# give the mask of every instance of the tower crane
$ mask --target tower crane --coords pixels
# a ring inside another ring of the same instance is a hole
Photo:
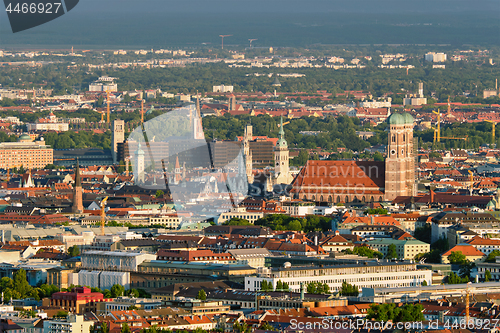
[[[106,90],[107,96],[107,123],[110,123],[110,95],[109,90]]]
[[[473,181],[474,183],[473,172],[470,170],[468,170],[468,171],[470,175],[469,181],[470,183],[470,195],[472,195],[473,189],[473,183],[474,185]]]
[[[495,130],[496,122],[488,120],[486,120],[486,122],[490,122],[492,125],[492,144],[496,143],[495,142]]]
[[[100,220],[101,235],[104,236],[105,234],[104,230],[105,224],[106,215],[105,212],[105,208],[107,201],[108,197],[105,197],[101,202],[101,222]]]
[[[434,130],[434,136],[433,141],[434,143],[442,141],[440,140],[442,139],[461,140],[462,140],[466,141],[468,138],[468,136],[462,137],[445,137],[441,136],[440,131],[440,113],[435,111],[431,111],[436,114],[437,114],[437,128],[433,128]]]
[[[222,50],[224,45],[223,43],[224,41],[224,37],[229,37],[233,35],[219,35],[222,39],[222,48],[221,46]]]
[[[435,130],[434,141],[435,142],[440,142],[440,112],[431,111],[436,114],[437,114],[437,135]]]
[[[470,295],[472,292],[472,283],[470,282],[467,283],[466,294],[466,307],[465,311],[466,321],[466,325],[470,324],[469,323],[470,317],[470,310],[469,312],[470,304]]]
[[[250,48],[252,48],[252,42],[258,40],[256,39],[248,39],[249,41]]]
[[[145,123],[144,122],[144,99],[142,99],[141,102],[141,124]]]

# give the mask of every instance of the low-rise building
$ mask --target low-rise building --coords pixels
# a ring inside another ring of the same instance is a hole
[[[321,267],[299,266],[289,266],[264,270],[256,276],[251,276],[245,277],[245,290],[256,291],[261,289],[261,284],[263,280],[270,282],[275,289],[278,281],[288,284],[291,290],[295,292],[299,292],[303,286],[310,282],[319,282],[328,284],[330,291],[335,291],[340,289],[344,281],[361,288],[388,287],[420,286],[425,281],[429,286],[432,281],[432,270],[418,270],[415,263],[411,261],[401,261],[397,262],[385,261],[377,262],[365,262],[361,264],[349,264]]]
[[[51,298],[47,298],[43,299],[43,306],[58,307],[72,313],[81,314],[89,312],[96,312],[98,308],[98,303],[108,301],[108,299],[104,299],[103,293],[93,292],[87,287],[78,287],[69,292],[57,292],[52,294]]]
[[[379,238],[368,241],[367,244],[373,249],[382,253],[382,254],[387,255],[389,246],[392,244],[396,245],[397,259],[414,259],[416,255],[426,253],[430,251],[430,244],[414,239],[403,240],[399,240],[390,238]]]
[[[477,249],[473,246],[469,244],[464,244],[462,245],[457,245],[445,252],[441,255],[441,262],[444,263],[450,263],[449,259],[447,258],[454,252],[459,252],[464,255],[466,259],[472,262],[477,262],[481,260],[485,255],[484,253]]]
[[[262,248],[252,248],[250,249],[232,249],[228,251],[234,258],[238,263],[247,265],[254,268],[264,267],[266,262],[266,258],[272,256],[268,249]]]
[[[66,319],[57,319],[47,320],[43,322],[43,333],[83,333],[90,332],[90,328],[94,323],[93,321],[89,321],[85,320],[83,315],[70,314]]]
[[[233,218],[237,218],[244,219],[250,222],[251,223],[253,223],[264,216],[264,213],[262,212],[246,211],[248,210],[244,207],[235,207],[237,208],[232,208],[230,212],[222,213],[219,217],[217,221],[217,224],[221,224]]]

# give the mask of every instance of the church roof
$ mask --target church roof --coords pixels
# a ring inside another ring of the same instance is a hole
[[[300,192],[317,191],[317,189],[306,190],[301,187],[330,187],[336,190],[345,191],[345,188],[356,188],[360,195],[371,193],[385,187],[385,163],[377,161],[323,161],[309,160],[296,177],[293,183],[294,190],[299,190]]]
[[[393,113],[388,119],[388,123],[391,125],[401,125],[405,124],[405,119],[402,115],[398,113]]]

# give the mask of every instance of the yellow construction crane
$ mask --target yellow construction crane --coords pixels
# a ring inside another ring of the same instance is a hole
[[[106,91],[107,95],[107,123],[110,123],[110,95],[109,90]]]
[[[486,120],[486,122],[490,122],[492,125],[492,142],[490,143],[494,144],[495,142],[495,135],[496,137],[495,132],[496,122],[488,120]]]
[[[145,123],[144,122],[144,99],[142,99],[141,102],[141,124]]]
[[[101,235],[104,236],[105,234],[104,230],[106,217],[105,211],[105,207],[107,202],[108,197],[105,197],[101,202],[101,226],[100,224],[101,231]]]
[[[290,123],[290,121],[286,121],[288,122],[284,122],[283,125],[283,126]],[[281,127],[281,124],[276,125],[279,127]]]
[[[470,170],[468,170],[470,177],[469,175],[470,189],[470,193],[472,196],[474,181],[474,175],[472,171]]]
[[[469,307],[470,309],[470,295],[472,291],[472,283],[470,282],[467,283],[466,294],[466,307],[465,311],[466,321],[466,325],[470,324],[469,323],[470,317]]]
[[[439,112],[431,111],[436,114],[437,114],[437,136],[436,134],[436,130],[435,133],[434,138],[434,142],[440,142],[441,137],[440,136],[440,114]]]

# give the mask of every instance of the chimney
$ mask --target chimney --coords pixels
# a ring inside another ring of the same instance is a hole
[[[430,190],[430,203],[434,203],[435,199],[435,192],[432,190]]]
[[[318,244],[318,237],[316,234],[314,237],[314,245],[317,246]]]

